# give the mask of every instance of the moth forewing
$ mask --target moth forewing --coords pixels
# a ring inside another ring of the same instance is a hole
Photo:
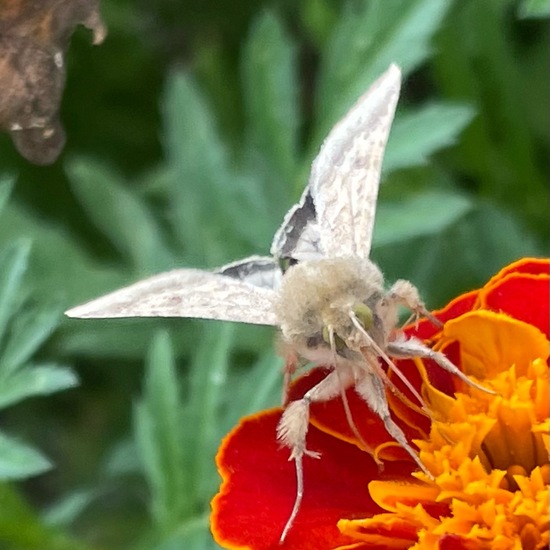
[[[265,325],[279,325],[273,307],[275,294],[273,290],[256,286],[224,275],[195,269],[178,269],[159,274],[66,311],[68,317],[89,318],[160,317],[187,317],[222,320]]]
[[[313,163],[309,183],[314,201],[319,225],[321,248],[327,257],[346,256],[358,256],[365,259],[369,257],[375,217],[376,205],[384,151],[393,119],[400,89],[401,71],[396,65],[392,65],[355,104],[340,122],[336,124],[327,137]]]

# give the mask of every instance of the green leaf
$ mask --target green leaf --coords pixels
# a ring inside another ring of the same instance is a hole
[[[390,245],[376,248],[374,252],[375,260],[382,268],[389,282],[398,278],[404,278],[413,282],[419,289],[429,308],[441,307],[451,299],[463,292],[481,287],[493,275],[510,262],[525,256],[535,256],[544,255],[542,248],[537,246],[529,232],[508,212],[489,203],[481,202],[458,221],[436,233],[400,242],[396,241]],[[433,212],[439,207],[433,206]]]
[[[66,169],[72,184],[72,188],[94,223],[130,261],[138,275],[149,274],[159,269],[164,269],[171,265],[170,255],[164,242],[158,223],[143,201],[138,197],[137,193],[125,188],[118,175],[96,162],[82,159],[67,162]]]
[[[38,451],[0,432],[0,480],[8,480],[25,479],[45,472],[52,468],[52,463],[43,455]]]
[[[377,222],[375,226],[374,241],[376,246],[386,246],[396,243],[405,242],[423,236],[435,235],[455,223],[467,213],[472,207],[471,201],[461,195],[454,193],[445,193],[437,191],[425,191],[393,203],[387,202],[378,205]]]
[[[412,112],[405,113],[397,118],[392,128],[388,146],[384,159],[384,171],[389,172],[403,168],[422,165],[427,162],[429,156],[441,149],[452,145],[456,142],[457,137],[473,118],[475,113],[473,109],[466,105],[457,105],[434,103]]]
[[[313,140],[313,150],[317,150],[320,144],[332,126],[388,67],[392,63],[398,63],[405,75],[424,62],[430,54],[432,37],[438,30],[450,4],[450,0],[374,0],[367,2],[349,3],[324,52],[316,104],[316,127]]]
[[[478,115],[466,131],[457,147],[453,149],[453,162],[460,165],[462,176],[476,183],[479,195],[491,198],[505,207],[514,210],[528,225],[548,233],[548,169],[540,148],[548,149],[548,125],[540,132],[540,120],[548,120],[548,101],[540,99],[547,97],[548,81],[546,68],[548,64],[548,47],[541,58],[541,72],[536,65],[525,65],[533,55],[516,41],[520,27],[514,30],[510,24],[508,4],[501,2],[482,2],[468,1],[455,3],[450,17],[453,21],[440,36],[439,49],[440,55],[436,58],[438,83],[445,97],[453,101],[467,102],[475,107]],[[533,30],[539,24],[532,20]]]
[[[13,187],[14,179],[12,176],[4,174],[0,176],[0,215],[3,209],[8,201],[12,191]]]
[[[463,241],[470,243],[469,265],[465,268],[477,269],[482,279],[487,279],[506,265],[522,257],[537,256],[544,256],[548,254],[543,246],[538,245],[522,223],[509,210],[482,200],[478,205],[476,210],[472,215],[470,223],[461,225],[460,230]]]
[[[21,239],[7,246],[0,254],[0,341],[6,330],[7,323],[19,302],[19,297],[18,293],[21,285],[23,275],[27,267],[29,253],[30,251],[30,241]]]
[[[0,483],[0,546],[4,550],[91,550],[91,547],[69,536],[43,524],[39,519],[36,514],[11,485]]]
[[[190,472],[191,478],[198,495],[204,498],[214,493],[218,481],[214,475],[214,459],[223,431],[220,422],[221,405],[225,400],[225,384],[228,374],[231,351],[234,343],[235,327],[232,323],[216,323],[206,327],[198,345],[190,368],[189,395],[186,406],[186,412],[190,425],[195,427],[192,433],[186,434],[187,444],[191,444],[194,449],[192,468]]]
[[[229,172],[229,161],[227,151],[218,134],[211,109],[192,78],[188,74],[174,73],[168,81],[163,104],[166,133],[166,144],[169,161],[174,169],[174,178],[170,188],[172,223],[177,237],[192,265],[208,264],[209,256],[216,255],[209,248],[212,244],[213,239],[208,237],[203,219],[212,219],[217,214],[219,197],[215,190],[223,187],[224,178]],[[231,203],[226,203],[227,210],[231,209]],[[223,194],[226,199],[227,189]]]
[[[15,372],[7,376],[2,373],[0,391],[0,409],[16,403],[28,397],[40,395],[48,395],[56,392],[75,387],[78,385],[78,378],[74,372],[70,369],[52,364],[45,364],[41,365],[28,367]]]
[[[155,336],[147,362],[145,385],[142,399],[136,405],[134,411],[134,432],[138,449],[151,493],[151,509],[154,520],[158,525],[166,527],[173,526],[177,520],[190,514],[192,510],[189,489],[185,484],[186,479],[183,442],[181,431],[186,428],[182,421],[182,410],[173,354],[168,334],[162,331]],[[197,426],[186,425],[191,429],[195,430]],[[196,450],[187,449],[188,453]]]
[[[518,16],[522,18],[546,18],[550,17],[550,0],[521,0],[518,9]]]
[[[47,526],[66,527],[73,523],[93,501],[98,495],[98,491],[94,489],[83,489],[72,492],[48,507],[41,515],[43,521]]]
[[[280,405],[283,380],[282,374],[283,370],[283,362],[280,356],[275,353],[273,344],[270,349],[263,353],[251,368],[247,370],[244,376],[239,372],[231,371],[225,387],[227,391],[225,391],[228,413],[223,422],[223,427],[225,432],[229,431],[238,422],[240,418],[258,411]]]
[[[301,14],[301,18],[307,38],[314,44],[317,49],[321,49],[332,31],[339,15],[338,5],[326,0],[305,0],[300,3]]]
[[[27,361],[53,332],[59,323],[61,312],[61,305],[57,303],[49,306],[39,305],[41,306],[25,305],[23,310],[14,317],[10,327],[10,333],[3,351],[0,355],[0,377],[14,371]]]
[[[58,295],[61,291],[72,300],[83,299],[116,287],[126,280],[129,275],[91,260],[71,234],[57,225],[46,222],[21,206],[13,202],[8,204],[0,219],[0,248],[13,246],[13,242],[22,236],[33,243],[33,253],[29,260],[29,267],[26,277],[27,285],[40,294],[47,296]]]
[[[258,178],[236,169],[237,162],[230,159],[227,148],[217,130],[211,107],[194,80],[186,73],[174,73],[169,81],[163,104],[165,117],[168,157],[173,178],[167,199],[170,206],[172,227],[185,253],[188,265],[212,267],[233,260],[242,253],[259,252],[262,246],[268,248],[264,238],[272,232],[270,205],[266,203]]]
[[[270,12],[265,12],[254,24],[244,50],[241,65],[242,69],[246,114],[252,142],[263,155],[270,168],[275,171],[279,181],[266,191],[276,195],[270,199],[277,204],[289,199],[297,166],[297,142],[300,120],[298,112],[298,93],[296,77],[296,47],[284,30],[278,18]]]
[[[137,448],[135,438],[131,439],[127,439],[117,442],[110,451],[102,467],[102,472],[109,478],[113,478],[130,474],[141,473],[143,469]]]

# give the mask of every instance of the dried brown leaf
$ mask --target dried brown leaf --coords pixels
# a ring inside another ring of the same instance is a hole
[[[17,149],[27,160],[40,165],[50,164],[57,159],[65,143],[65,132],[59,120],[59,109],[66,78],[65,55],[68,48],[71,35],[77,25],[82,24],[93,31],[93,44],[100,44],[106,36],[106,30],[99,13],[99,0],[1,0],[0,5],[0,129],[9,132]]]

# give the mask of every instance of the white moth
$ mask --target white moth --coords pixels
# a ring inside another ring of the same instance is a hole
[[[430,475],[391,416],[385,391],[387,387],[406,400],[390,381],[379,363],[380,358],[407,383],[390,358],[419,357],[432,359],[441,367],[474,386],[482,388],[467,378],[442,354],[427,347],[418,339],[396,336],[399,306],[404,306],[417,316],[429,316],[415,287],[409,281],[399,280],[386,292],[380,269],[369,260],[383,155],[398,99],[401,74],[397,65],[391,65],[330,132],[313,163],[309,182],[299,203],[290,210],[275,236],[271,250],[273,257],[253,257],[227,265],[213,272],[194,269],[178,269],[152,277],[67,311],[67,316],[85,318],[145,317],[192,317],[279,326],[288,353],[287,372],[292,373],[297,357],[332,367],[332,371],[300,399],[287,404],[277,429],[278,440],[289,448],[296,466],[297,490],[294,506],[282,531],[281,542],[285,539],[298,513],[303,495],[303,455],[318,457],[318,453],[306,448],[310,404],[342,397],[350,427],[366,447],[351,418],[344,391],[351,386],[382,420],[387,431],[410,455],[424,472]],[[425,409],[421,397],[408,384],[420,407]],[[279,267],[280,259],[290,265],[284,274]]]

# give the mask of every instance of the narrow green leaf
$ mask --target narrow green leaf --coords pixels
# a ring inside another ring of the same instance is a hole
[[[309,40],[319,49],[324,45],[333,30],[339,14],[339,5],[326,0],[305,0],[300,3],[302,25]]]
[[[478,114],[453,152],[454,162],[460,163],[462,175],[477,183],[479,194],[494,199],[523,217],[526,223],[548,233],[548,177],[547,164],[539,152],[548,144],[548,125],[540,132],[540,120],[548,119],[548,101],[540,99],[547,96],[548,82],[547,71],[540,72],[533,65],[529,66],[531,56],[514,41],[520,28],[512,29],[507,2],[454,2],[451,15],[453,23],[440,35],[438,55],[435,60],[439,86],[445,96],[452,101],[465,101],[475,106]],[[548,47],[544,51],[544,68],[548,63]]]
[[[178,524],[177,528],[170,534],[162,533],[162,539],[159,543],[152,546],[150,544],[135,550],[219,550],[220,548],[212,539],[212,535],[209,528],[209,514],[205,513],[200,515],[195,515]]]
[[[497,205],[483,201],[478,204],[469,224],[464,224],[459,228],[463,241],[472,243],[469,258],[472,268],[475,267],[483,279],[487,279],[507,264],[522,257],[548,255],[545,247],[538,245],[525,227],[512,212]]]
[[[227,148],[218,132],[211,107],[195,81],[187,73],[175,73],[169,80],[163,103],[166,129],[166,142],[171,171],[174,175],[168,196],[170,202],[172,227],[184,251],[187,263],[194,266],[216,266],[234,259],[241,250],[257,250],[256,246],[271,230],[269,209],[258,186],[258,178],[249,174],[236,172],[236,162],[230,160]]]
[[[349,3],[346,10],[324,52],[316,104],[317,122],[313,140],[313,151],[317,149],[331,127],[387,68],[391,62],[397,63],[406,74],[424,62],[429,56],[431,49],[430,43],[433,36],[438,30],[450,4],[450,0],[374,0],[367,2]]]
[[[522,18],[546,18],[550,17],[550,2],[547,0],[521,0],[518,7],[518,16]]]
[[[472,207],[471,202],[464,196],[454,193],[444,193],[437,191],[425,191],[394,203],[387,202],[379,204],[378,209],[374,235],[374,245],[379,246],[385,246],[396,243],[436,234],[453,224],[467,213]]]
[[[130,474],[134,474],[143,471],[143,466],[140,459],[136,444],[135,438],[117,442],[110,451],[102,466],[102,472],[109,478],[114,478]]]
[[[144,477],[149,487],[150,495],[148,499],[149,506],[153,522],[159,525],[163,525],[167,516],[166,503],[166,498],[167,488],[160,453],[158,449],[159,444],[158,439],[157,428],[152,413],[144,402],[140,401],[134,405],[133,412],[133,430],[140,461],[142,465]]]
[[[224,431],[229,431],[238,421],[241,417],[258,411],[280,405],[281,401],[283,379],[282,375],[283,361],[275,352],[273,344],[260,357],[251,368],[247,370],[245,376],[240,373],[230,372],[230,377],[225,385],[226,391],[227,408],[230,413],[223,421]]]
[[[222,176],[229,173],[229,164],[228,155],[215,126],[214,117],[209,106],[192,78],[188,74],[174,73],[168,81],[163,104],[166,132],[166,144],[170,162],[174,169],[174,178],[170,191],[174,230],[192,265],[200,265],[206,260],[204,247],[209,245],[209,240],[205,234],[204,219],[208,219],[216,209],[216,204],[219,199],[212,191]]]
[[[0,480],[16,480],[25,479],[43,473],[52,468],[52,463],[43,455],[37,450],[19,441],[0,432]]]
[[[154,519],[160,525],[169,526],[190,513],[192,504],[189,498],[189,488],[185,486],[185,473],[184,450],[182,444],[182,410],[173,354],[168,334],[162,331],[155,336],[147,362],[145,384],[143,396],[135,408],[134,431],[145,474],[152,494],[151,506]]]
[[[186,409],[190,425],[194,427],[192,432],[186,434],[187,440],[194,450],[192,456],[193,468],[190,472],[195,489],[202,500],[213,494],[217,485],[217,478],[213,475],[214,469],[214,459],[223,430],[219,416],[222,411],[221,406],[225,401],[225,384],[228,374],[230,354],[233,346],[235,327],[230,323],[214,323],[206,327],[197,348],[190,369],[189,396]]]
[[[4,550],[91,550],[92,547],[42,523],[35,512],[15,489],[12,484],[0,483],[0,547]]]
[[[33,243],[33,253],[29,260],[30,266],[25,278],[26,282],[36,293],[48,296],[56,295],[61,292],[72,300],[85,299],[121,285],[127,280],[128,274],[95,262],[84,252],[72,234],[58,226],[46,222],[12,200],[6,207],[0,218],[0,249],[11,246],[13,242],[23,236]]]
[[[253,26],[243,53],[242,66],[243,83],[248,122],[252,141],[281,180],[271,188],[278,193],[271,200],[277,204],[284,200],[288,200],[296,172],[298,130],[300,122],[298,111],[298,94],[296,76],[296,47],[286,33],[277,17],[269,11],[261,15]]]
[[[66,163],[66,169],[75,193],[92,220],[119,250],[129,258],[138,274],[148,274],[171,265],[170,256],[157,223],[149,209],[136,193],[125,187],[118,175],[96,162],[80,159]]]
[[[47,508],[41,515],[43,522],[48,526],[67,527],[76,520],[98,495],[98,491],[94,489],[84,489],[72,492]]]
[[[0,254],[0,342],[5,332],[8,320],[14,312],[14,309],[19,300],[18,292],[21,284],[21,280],[27,266],[30,249],[30,241],[21,239],[7,246]]]
[[[0,388],[0,409],[1,409],[30,397],[40,395],[48,395],[56,392],[75,387],[78,385],[78,378],[74,372],[70,369],[52,364],[44,364],[42,365],[26,367],[7,376],[2,376]]]
[[[0,215],[3,209],[7,202],[11,194],[12,188],[13,190],[14,178],[9,175],[4,174],[0,176]]]
[[[6,342],[5,348],[0,355],[0,376],[5,375],[15,370],[30,359],[44,341],[53,333],[59,322],[62,309],[59,303],[46,306],[26,306],[13,320],[10,327],[10,334]]]
[[[415,111],[406,113],[397,118],[392,128],[384,160],[384,171],[389,172],[408,167],[419,166],[427,162],[429,156],[438,151],[455,143],[458,136],[474,117],[475,112],[470,106],[433,103]]]

